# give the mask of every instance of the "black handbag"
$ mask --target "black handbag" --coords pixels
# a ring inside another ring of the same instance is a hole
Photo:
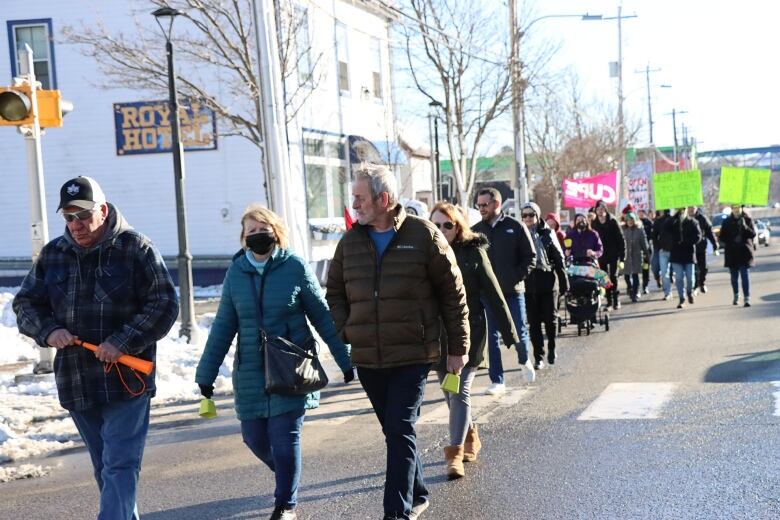
[[[261,330],[262,347],[264,351],[265,373],[265,389],[267,393],[285,395],[304,395],[320,390],[328,384],[328,377],[320,362],[317,354],[316,341],[312,337],[305,349],[282,337],[276,336],[268,336]]]
[[[261,324],[260,335],[260,341],[264,359],[265,391],[270,394],[289,395],[305,395],[320,390],[328,384],[328,377],[318,358],[317,341],[311,336],[303,347],[299,346],[285,338],[278,336],[269,336],[264,329],[264,318],[262,306],[264,287],[269,265],[266,265],[265,273],[262,277],[260,295],[258,299]]]

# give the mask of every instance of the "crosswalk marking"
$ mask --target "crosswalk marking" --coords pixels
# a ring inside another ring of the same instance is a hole
[[[611,383],[599,396],[578,418],[578,420],[652,419],[658,418],[662,407],[671,397],[677,386],[675,383]]]
[[[528,388],[514,388],[507,390],[507,392],[499,397],[496,397],[484,394],[484,388],[474,388],[471,397],[472,416],[474,417],[474,422],[481,424],[486,424],[497,409],[514,405],[522,399],[528,392]],[[419,424],[449,424],[449,409],[445,401],[429,411],[424,410],[417,422]]]
[[[770,383],[777,390],[773,394],[775,403],[774,416],[780,416],[780,381],[774,381]]]

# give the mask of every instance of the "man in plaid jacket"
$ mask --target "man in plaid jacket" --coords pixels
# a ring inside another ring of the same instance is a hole
[[[20,332],[34,339],[40,347],[56,348],[54,369],[60,404],[69,411],[90,454],[100,493],[100,519],[138,519],[135,500],[142,455],[149,423],[150,401],[155,392],[154,373],[145,376],[115,362],[125,353],[151,361],[155,360],[156,342],[167,334],[178,314],[178,300],[172,280],[159,253],[148,238],[130,227],[115,206],[107,202],[103,191],[93,178],[80,177],[67,181],[60,190],[59,210],[66,221],[65,233],[47,244],[24,281],[13,303]],[[99,346],[95,353],[73,343],[76,338]]]

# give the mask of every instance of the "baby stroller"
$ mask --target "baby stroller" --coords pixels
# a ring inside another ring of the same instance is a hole
[[[603,288],[609,284],[608,277],[604,278],[604,272],[598,269],[598,265],[592,259],[576,259],[568,258],[567,263],[567,270],[569,274],[569,292],[564,296],[566,317],[562,321],[559,317],[559,328],[568,323],[576,324],[578,336],[582,335],[583,329],[588,336],[597,324],[605,327],[605,331],[609,331],[609,316],[602,304],[602,298]]]

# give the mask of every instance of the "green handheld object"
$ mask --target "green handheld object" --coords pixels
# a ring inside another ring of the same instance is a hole
[[[213,418],[217,416],[216,406],[214,400],[207,398],[203,398],[200,403],[199,413],[200,417],[208,419]]]
[[[447,373],[444,378],[441,384],[441,389],[446,392],[454,393],[454,394],[459,392],[460,382],[460,376],[456,374],[452,373]]]

